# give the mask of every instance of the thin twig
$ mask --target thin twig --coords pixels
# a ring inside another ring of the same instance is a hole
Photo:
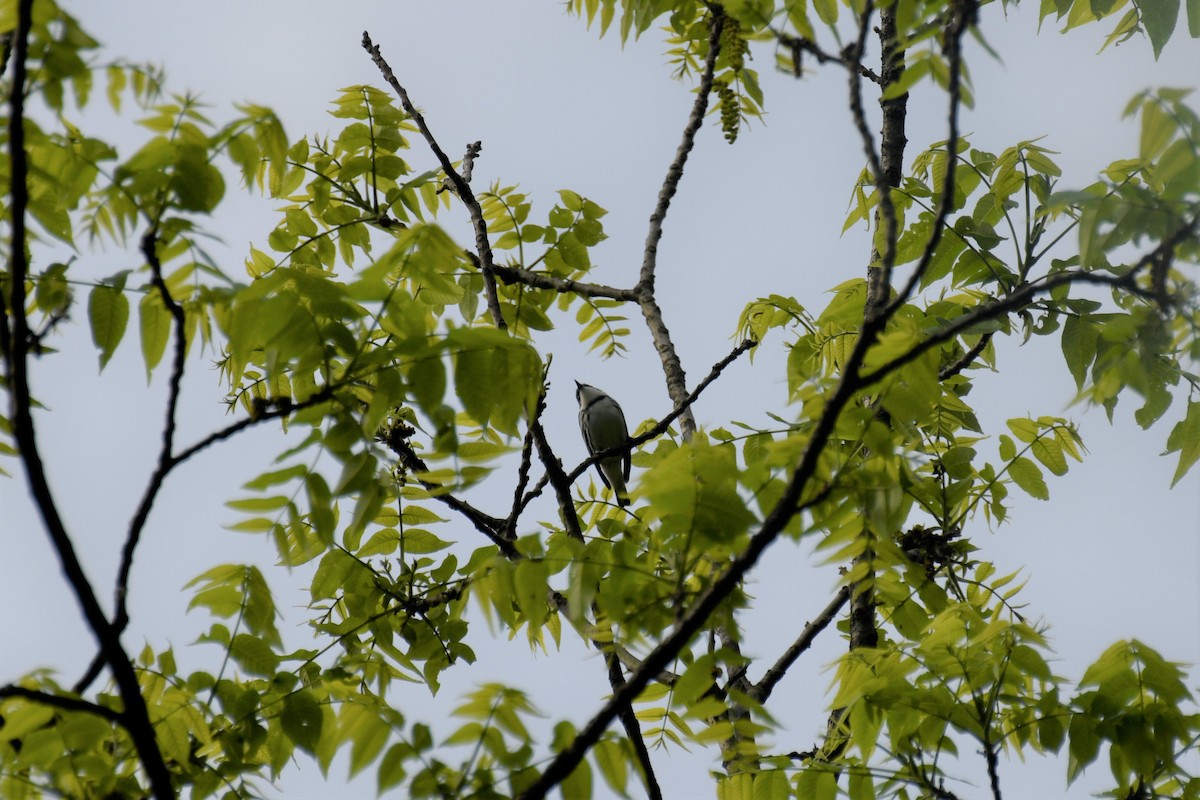
[[[1033,282],[1023,284],[1006,297],[978,306],[933,333],[901,355],[860,376],[860,389],[869,387],[939,345],[983,322],[995,319],[1022,308],[1059,286],[1078,283],[1109,286],[1125,290],[1147,302],[1156,302],[1153,293],[1136,286],[1136,278],[1190,235],[1194,235],[1200,225],[1200,216],[1195,216],[1138,261],[1133,267],[1118,275],[1113,275],[1081,270],[1053,273]]]
[[[830,624],[850,598],[850,590],[848,586],[843,585],[828,604],[816,618],[806,624],[800,635],[752,688],[751,697],[760,703],[766,703],[775,686],[784,676],[800,655],[808,649],[818,634]]]
[[[957,360],[939,370],[938,379],[940,383],[960,373],[973,363],[978,356],[985,350],[992,338],[993,333],[989,332],[982,335],[977,343],[968,350]]]
[[[364,31],[362,38],[362,46],[369,54],[384,78],[396,93],[406,113],[416,124],[452,185],[457,195],[467,208],[473,224],[482,273],[484,280],[487,304],[496,327],[503,329],[507,327],[501,313],[494,271],[494,260],[481,207],[469,184],[455,168],[432,134],[421,114],[412,103],[405,89],[399,82],[387,61],[383,57],[379,47],[373,43],[368,33]],[[468,149],[472,165],[474,156]]]
[[[467,518],[475,527],[497,546],[503,555],[513,561],[522,557],[516,549],[513,539],[506,537],[507,524],[505,520],[494,517],[449,493],[443,486],[417,477],[417,482],[430,493],[431,497]],[[408,442],[406,436],[397,434],[387,438],[385,444],[399,456],[406,470],[412,473],[428,473],[428,467]]]
[[[663,367],[669,395],[676,407],[682,409],[681,434],[685,441],[690,439],[695,427],[694,417],[685,402],[688,394],[686,376],[655,297],[655,276],[658,246],[662,238],[664,221],[683,174],[684,168],[707,109],[709,95],[712,89],[724,18],[719,6],[711,6],[712,17],[708,42],[708,51],[690,116],[686,124],[681,141],[660,190],[655,208],[651,215],[638,284],[635,288],[638,301]]]
[[[789,51],[793,59],[793,74],[799,78],[801,53],[807,52],[814,56],[819,64],[835,63],[877,84],[883,83],[881,77],[862,63],[844,56],[833,55],[825,51],[812,40],[772,29],[778,42]]]
[[[516,539],[516,528],[523,494],[528,484],[532,452],[535,435],[535,428],[539,426],[539,420],[545,409],[547,388],[546,379],[550,364],[548,359],[543,371],[542,380],[537,402],[534,409],[523,444],[517,482],[514,488],[514,492],[512,509],[506,521],[503,535],[505,539],[510,541]]]

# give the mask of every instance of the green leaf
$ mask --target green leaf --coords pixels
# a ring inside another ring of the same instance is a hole
[[[1098,332],[1095,326],[1085,317],[1072,315],[1065,319],[1062,330],[1061,348],[1068,367],[1077,384],[1077,389],[1082,390],[1089,369],[1094,361],[1097,349]]]
[[[382,795],[385,791],[398,785],[404,781],[406,774],[404,767],[405,757],[412,753],[412,748],[406,744],[393,744],[382,759],[376,775],[378,793]]]
[[[373,762],[378,756],[390,737],[391,729],[375,712],[364,705],[355,703],[344,704],[339,720],[339,735],[352,741],[350,759],[350,776],[356,775]]]
[[[1185,418],[1175,425],[1167,441],[1167,452],[1180,452],[1178,464],[1171,483],[1173,487],[1184,477],[1200,457],[1200,401],[1190,401]]]
[[[320,742],[324,718],[320,704],[312,693],[304,688],[284,697],[283,708],[280,714],[280,720],[284,733],[300,748],[314,755]]]
[[[113,355],[125,332],[129,316],[129,302],[121,290],[110,285],[102,284],[95,287],[89,295],[88,310],[93,341],[100,350],[100,368],[103,369]]]
[[[1015,483],[1030,496],[1040,500],[1049,500],[1048,489],[1040,469],[1034,462],[1024,457],[1017,457],[1010,464],[1008,470],[1010,475]]]
[[[1165,149],[1174,137],[1179,127],[1175,120],[1156,100],[1147,100],[1142,107],[1140,136],[1139,141],[1139,155],[1142,160],[1148,162],[1157,158]]]
[[[599,741],[592,749],[592,755],[600,769],[600,774],[611,788],[620,795],[624,796],[628,785],[629,765],[624,749],[619,742],[607,738]]]
[[[837,22],[839,9],[839,5],[837,0],[814,0],[813,5],[820,19],[828,25],[832,26]]]
[[[1040,462],[1055,475],[1061,476],[1066,474],[1068,470],[1068,465],[1063,449],[1056,440],[1043,436],[1031,444],[1031,451],[1036,458]]]
[[[540,627],[544,622],[549,612],[548,597],[548,571],[544,562],[532,559],[524,559],[517,563],[514,573],[514,586],[518,605],[533,628]]]
[[[1155,59],[1158,59],[1164,46],[1173,33],[1180,10],[1180,0],[1135,0],[1141,16],[1142,24],[1153,47]]]
[[[754,776],[753,793],[753,800],[778,800],[791,797],[790,787],[787,775],[783,770],[773,769],[760,772]],[[852,796],[862,797],[861,793],[857,795],[852,791]],[[855,773],[851,773],[853,782],[853,777]]]
[[[268,677],[273,675],[278,667],[280,659],[267,643],[258,637],[243,633],[234,637],[230,650],[231,657],[236,661],[249,673]]]
[[[149,381],[153,370],[161,360],[171,334],[173,317],[162,302],[161,296],[157,290],[150,290],[139,303],[139,325],[142,351]]]
[[[1008,426],[1020,441],[1030,443],[1037,439],[1039,435],[1039,426],[1033,421],[1026,418],[1014,418],[1007,421]]]

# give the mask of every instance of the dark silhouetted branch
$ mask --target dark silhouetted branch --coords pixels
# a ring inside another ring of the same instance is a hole
[[[168,385],[167,409],[157,465],[131,522],[122,553],[116,584],[113,628],[117,634],[123,632],[128,624],[127,597],[129,577],[136,548],[154,502],[165,478],[174,465],[173,454],[177,411],[186,356],[185,312],[171,295],[163,277],[161,264],[157,254],[157,230],[152,228],[143,236],[141,249],[151,272],[151,280],[173,321],[174,350],[172,368]]]
[[[439,484],[413,477],[419,484],[430,492],[430,496],[463,516],[499,548],[500,552],[510,559],[517,559],[521,557],[514,544],[514,540],[506,536],[507,521],[490,515],[456,497]],[[401,463],[409,473],[428,473],[428,467],[415,451],[408,439],[413,429],[407,428],[396,430],[384,438],[385,444],[400,457]]]
[[[92,714],[103,718],[110,722],[125,725],[125,720],[120,712],[77,697],[66,696],[13,685],[0,687],[0,699],[11,697],[20,698],[66,711]]]
[[[28,480],[29,489],[67,579],[114,678],[125,709],[123,719],[155,797],[165,800],[175,796],[170,774],[156,740],[134,667],[111,626],[79,561],[47,481],[31,413],[31,394],[28,369],[30,331],[25,313],[26,296],[25,285],[28,273],[26,216],[28,205],[28,164],[25,146],[24,109],[33,0],[19,0],[16,10],[17,24],[13,46],[8,143],[11,181],[9,214],[11,225],[9,265],[12,309],[0,308],[5,311],[0,342],[6,364],[7,387],[10,397],[12,433]]]

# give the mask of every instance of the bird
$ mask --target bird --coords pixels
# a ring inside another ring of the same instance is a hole
[[[614,399],[598,388],[576,381],[580,429],[590,455],[625,444],[629,438],[627,426],[621,407]],[[596,463],[597,470],[605,486],[612,490],[619,506],[624,507],[629,504],[626,483],[630,476],[631,456],[628,450],[624,453],[607,457]]]

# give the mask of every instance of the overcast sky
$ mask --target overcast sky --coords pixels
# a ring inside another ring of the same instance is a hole
[[[545,215],[560,188],[571,188],[607,208],[607,240],[593,254],[595,281],[628,287],[635,281],[650,212],[691,103],[690,87],[671,81],[658,35],[622,47],[614,36],[602,40],[552,2],[210,2],[185,4],[114,0],[65,4],[114,57],[163,63],[174,91],[199,91],[217,122],[230,118],[229,104],[248,100],[276,108],[291,137],[337,130],[326,110],[342,86],[383,82],[358,43],[364,28],[372,34],[446,150],[457,155],[468,141],[483,140],[473,185],[518,183],[535,197],[534,216]],[[1174,661],[1200,660],[1200,505],[1197,473],[1168,492],[1176,458],[1159,457],[1182,400],[1147,434],[1133,424],[1134,397],[1123,400],[1111,427],[1102,414],[1071,406],[1074,386],[1053,341],[1001,347],[1001,373],[981,376],[971,397],[994,432],[1010,416],[1065,415],[1077,420],[1091,455],[1064,478],[1050,480],[1051,503],[1017,499],[1010,523],[991,533],[981,519],[967,531],[1002,573],[1024,568],[1030,614],[1050,623],[1058,673],[1074,677],[1117,638],[1137,636]],[[771,52],[754,50],[769,115],[730,147],[711,123],[700,136],[660,246],[658,296],[692,384],[729,351],[743,305],[767,293],[793,294],[816,313],[831,286],[864,273],[869,238],[861,228],[839,235],[862,154],[846,108],[844,75],[831,66],[801,81],[773,73]],[[994,152],[1039,135],[1064,169],[1062,188],[1085,186],[1107,162],[1136,153],[1137,125],[1118,117],[1128,97],[1151,85],[1194,85],[1200,72],[1200,46],[1179,30],[1157,64],[1141,38],[1095,56],[1108,25],[1060,37],[1050,24],[1037,36],[1036,4],[1010,9],[1007,23],[995,3],[982,12],[988,38],[1006,61],[997,64],[972,41],[967,50],[978,106],[961,125],[976,147]],[[66,519],[98,592],[108,602],[123,533],[156,457],[164,392],[161,374],[146,391],[135,329],[100,377],[81,308],[54,356],[34,364],[33,389],[54,414],[40,416],[39,440]],[[188,613],[183,583],[217,563],[275,563],[270,542],[224,529],[238,518],[221,505],[290,443],[275,430],[259,430],[205,454],[173,475],[152,515],[133,573],[127,648],[174,643],[181,666],[212,669],[214,650],[190,644],[211,622],[202,612]],[[94,649],[18,480],[0,481],[6,575],[1,584],[0,683],[40,666],[57,670],[67,685],[77,678]],[[603,361],[575,343],[569,328],[540,344],[555,356],[547,423],[560,455],[571,465],[585,456],[576,427],[572,380],[591,382],[619,398],[632,425],[670,410],[658,362],[644,330],[634,323],[627,357]],[[491,647],[481,626],[471,640],[482,662],[447,674],[438,717],[475,684],[515,675],[548,717],[587,720],[607,690],[602,661],[571,642],[562,654],[531,655],[520,640]],[[759,606],[747,618],[745,652],[768,663],[827,602],[837,581],[836,565],[821,565],[809,546],[780,541],[750,578]],[[701,424],[768,424],[765,411],[787,414],[782,338],[776,336],[714,386],[695,410]],[[773,738],[783,751],[810,747],[823,729],[827,666],[845,645],[829,631],[779,687],[771,709],[787,727]],[[228,200],[209,227],[225,241],[213,250],[235,275],[251,241],[261,246],[274,222],[271,202],[239,192],[232,180]],[[193,352],[185,385],[181,442],[188,443],[228,421],[212,353]],[[671,798],[709,792],[710,752],[653,754]],[[1065,764],[1043,765],[1007,764],[1001,778],[1013,797],[1061,796]],[[943,97],[922,89],[911,100],[908,160],[943,134]],[[290,644],[303,644],[304,569],[291,574],[269,573]],[[313,783],[314,769],[272,791],[280,797],[373,796],[373,775],[343,786],[344,766],[335,766],[328,788]],[[83,274],[99,277],[139,264],[136,256],[111,247],[80,257]],[[958,774],[975,783],[950,787],[969,797],[983,793],[983,771],[967,752]],[[137,146],[137,130],[97,113],[102,135]],[[1105,785],[1102,761],[1070,794]],[[397,697],[404,709],[417,709],[428,694],[418,686]],[[436,163],[414,140],[410,163],[423,171]],[[461,213],[446,217],[461,242],[472,241]],[[555,518],[549,507],[527,520]],[[568,706],[581,695],[598,701]]]

